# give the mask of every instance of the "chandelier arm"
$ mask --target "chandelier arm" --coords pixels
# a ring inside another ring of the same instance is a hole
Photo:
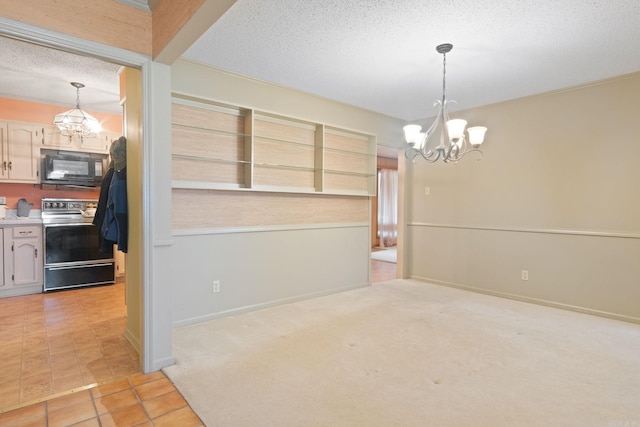
[[[407,159],[414,160],[417,155],[421,153],[413,147],[410,147],[405,150],[405,156]]]
[[[476,148],[471,149],[463,152],[454,160],[456,161],[460,160],[468,154],[472,152],[476,152],[479,153],[479,156],[477,160],[481,160],[483,157],[483,153],[480,149]]]
[[[441,115],[443,114],[443,108],[441,103],[440,100],[436,100],[435,102],[434,100],[434,106],[439,105],[438,113],[434,121],[427,131],[426,132],[427,138],[430,136],[437,127],[441,119]]]
[[[430,163],[434,163],[438,160],[440,156],[438,152],[431,150],[427,153],[416,149],[410,146],[405,152],[405,157],[415,162],[415,158],[419,155],[425,160]]]
[[[439,150],[430,150],[430,152],[426,154],[422,152],[420,152],[421,155],[424,159],[425,160],[430,163],[435,163],[439,159],[441,155],[441,151]]]

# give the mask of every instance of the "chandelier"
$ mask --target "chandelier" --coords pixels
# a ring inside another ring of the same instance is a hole
[[[78,135],[83,137],[94,136],[103,130],[99,121],[87,113],[80,109],[79,100],[79,90],[85,86],[84,84],[76,82],[69,83],[77,90],[76,108],[59,114],[55,116],[53,122],[60,130],[63,135],[68,136]]]
[[[446,55],[453,48],[453,44],[441,44],[436,47],[436,52],[443,54],[443,68],[442,99],[434,101],[434,107],[438,106],[438,113],[436,119],[426,132],[421,132],[422,126],[412,124],[403,127],[406,142],[410,145],[405,152],[406,157],[413,160],[419,155],[427,161],[432,163],[441,159],[446,163],[455,163],[470,152],[477,152],[482,159],[482,153],[479,148],[483,141],[487,128],[480,126],[467,128],[468,140],[465,136],[465,128],[468,121],[461,119],[450,119],[447,108],[450,103],[455,103],[455,100],[446,100]],[[440,144],[434,147],[435,143],[430,138],[435,134],[438,127],[440,127]]]

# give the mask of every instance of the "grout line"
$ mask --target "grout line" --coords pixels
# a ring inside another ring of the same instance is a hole
[[[91,384],[83,386],[77,387],[73,389],[58,393],[42,397],[31,401],[18,404],[11,407],[5,408],[0,409],[0,414],[14,410],[23,408],[32,405],[39,403],[45,402],[59,397],[63,397],[69,395],[82,391],[97,387],[114,382],[129,378],[131,376],[126,376],[122,377],[114,378],[105,381]]]

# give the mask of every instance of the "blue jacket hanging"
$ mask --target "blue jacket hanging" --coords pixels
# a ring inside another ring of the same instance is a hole
[[[104,241],[117,243],[119,251],[126,253],[128,249],[128,210],[126,180],[126,167],[115,171],[109,185],[108,197],[104,221],[102,225],[102,234]]]

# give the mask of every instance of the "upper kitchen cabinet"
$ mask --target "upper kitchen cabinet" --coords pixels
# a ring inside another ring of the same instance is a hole
[[[74,146],[72,139],[70,136],[63,135],[61,131],[55,126],[43,126],[41,130],[42,134],[42,138],[41,143],[43,148],[55,149],[68,150],[72,150]]]
[[[0,180],[3,181],[23,183],[37,183],[38,179],[38,171],[39,145],[41,138],[41,127],[24,123],[0,121]]]
[[[109,153],[111,143],[115,140],[119,138],[120,135],[115,134],[103,131],[99,134],[95,136],[89,137],[76,137],[79,141],[79,150],[84,151],[104,153]]]
[[[104,131],[97,135],[92,137],[68,136],[63,135],[59,129],[55,126],[44,126],[42,129],[43,138],[42,139],[42,147],[44,148],[64,150],[103,153],[109,153],[110,146],[113,140],[117,139],[120,135]]]

